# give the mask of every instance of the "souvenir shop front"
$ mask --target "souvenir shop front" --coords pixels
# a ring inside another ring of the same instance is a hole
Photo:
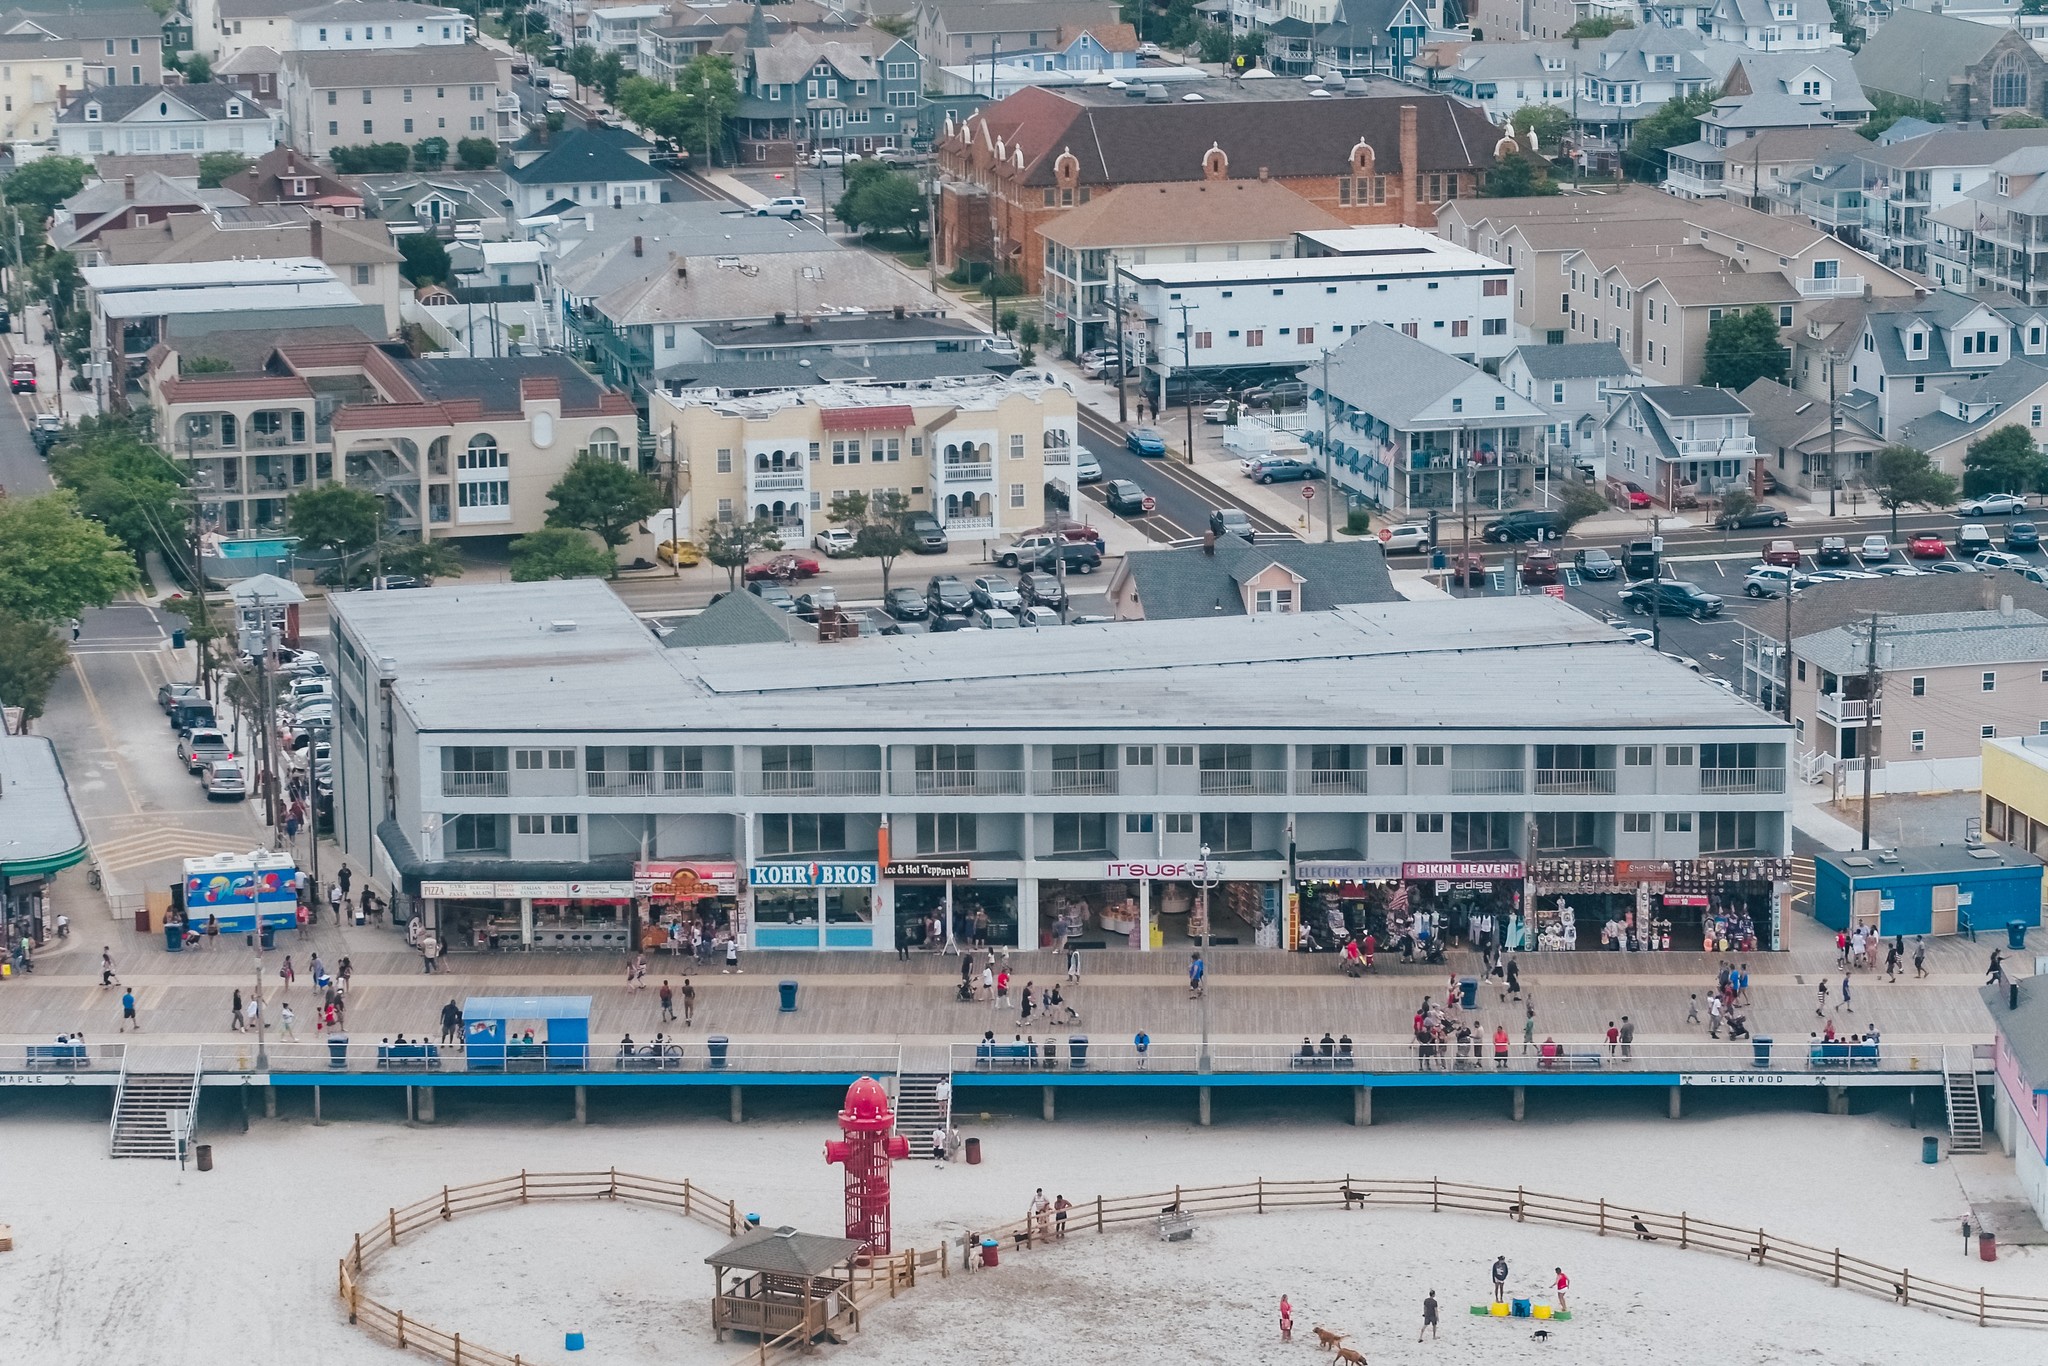
[[[864,949],[893,947],[889,942],[877,942],[876,926],[880,865],[874,862],[787,862],[757,862],[747,867],[750,904],[745,912],[752,925],[752,948],[831,948]]]
[[[978,923],[974,913],[980,907],[978,898],[972,907],[961,886],[973,882],[974,868],[970,860],[894,860],[882,866],[882,879],[892,891],[895,943],[916,950],[936,952],[970,943],[975,924],[986,922],[986,912]]]
[[[1200,859],[1078,865],[1052,864],[1038,886],[1042,945],[1066,940],[1088,945],[1158,949],[1202,941],[1205,889],[1210,944],[1280,947],[1282,940],[1280,887],[1285,865],[1269,860],[1212,860],[1205,864]]]
[[[687,950],[693,933],[706,952],[728,934],[738,934],[744,943],[746,928],[739,892],[738,863],[706,861],[635,863],[633,872],[635,892],[644,905],[647,927],[642,934],[642,948],[650,951],[667,947],[673,937]]]
[[[1790,860],[1761,857],[1684,860],[1547,859],[1531,864],[1530,877],[1534,948],[1543,950],[1749,952],[1773,950],[1781,946],[1782,909],[1789,892]]]
[[[1474,861],[1409,862],[1402,865],[1402,883],[1390,906],[1391,947],[1398,947],[1403,931],[1419,940],[1426,930],[1428,937],[1450,945],[1469,945],[1483,949],[1520,947],[1529,937],[1524,915],[1525,867],[1519,860],[1482,860]]]
[[[546,949],[630,952],[635,918],[635,885],[631,881],[485,882],[424,881],[419,885],[420,913],[425,928],[437,933],[453,950]],[[394,924],[402,928],[406,917],[394,914]]]
[[[1288,947],[1305,952],[1338,952],[1349,939],[1372,935],[1378,944],[1391,944],[1403,930],[1389,934],[1390,919],[1413,924],[1396,903],[1404,903],[1403,864],[1332,860],[1301,860],[1295,866],[1297,902],[1287,938]]]

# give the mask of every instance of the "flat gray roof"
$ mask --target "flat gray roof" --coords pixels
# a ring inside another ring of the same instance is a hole
[[[74,808],[52,741],[37,735],[11,736],[0,729],[0,874],[24,877],[55,871],[82,859],[88,840]]]
[[[976,730],[1009,732],[1191,729],[1226,724],[1238,729],[1636,730],[1641,728],[1785,730],[1775,718],[1548,597],[1361,605],[1289,616],[1129,622],[960,639],[951,634],[868,638],[813,650],[789,643],[666,650],[603,584],[591,581],[450,586],[404,593],[350,593],[332,598],[334,618],[364,645],[369,660],[393,659],[396,696],[423,730],[461,732]]]

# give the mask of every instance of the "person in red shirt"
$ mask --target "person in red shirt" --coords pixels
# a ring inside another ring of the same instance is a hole
[[[1557,1308],[1562,1312],[1568,1312],[1566,1295],[1569,1287],[1569,1279],[1560,1267],[1555,1268],[1556,1278],[1555,1285]]]
[[[1374,958],[1376,950],[1376,937],[1369,931],[1364,938],[1362,945],[1365,966],[1370,969],[1374,964]]]
[[[1496,1070],[1507,1070],[1510,1041],[1504,1026],[1497,1024],[1493,1037],[1493,1046]]]
[[[1287,1296],[1283,1294],[1280,1301],[1279,1309],[1281,1338],[1283,1342],[1291,1342],[1291,1335],[1293,1323],[1293,1309]]]
[[[1606,1041],[1611,1055],[1618,1054],[1619,1032],[1614,1022],[1610,1021],[1606,1030]]]

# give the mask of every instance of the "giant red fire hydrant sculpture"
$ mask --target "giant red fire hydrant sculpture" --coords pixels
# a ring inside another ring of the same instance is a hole
[[[825,1161],[845,1166],[845,1237],[862,1242],[862,1256],[886,1255],[891,1249],[890,1162],[908,1156],[908,1140],[892,1134],[894,1120],[885,1087],[871,1077],[861,1077],[850,1086],[838,1118],[843,1138],[825,1144]]]

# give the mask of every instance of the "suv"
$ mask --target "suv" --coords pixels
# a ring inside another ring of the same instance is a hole
[[[1034,563],[1038,570],[1050,573],[1060,568],[1063,561],[1065,573],[1085,575],[1091,574],[1101,565],[1102,555],[1095,545],[1085,542],[1068,542],[1043,552]]]
[[[181,734],[177,747],[178,756],[190,773],[198,773],[210,763],[229,760],[233,757],[226,736],[220,730],[205,728],[189,728]]]
[[[1378,534],[1384,553],[1414,552],[1419,553],[1428,551],[1431,546],[1428,523],[1407,523],[1398,525],[1382,527]]]
[[[1623,553],[1623,572],[1629,580],[1653,579],[1659,576],[1661,569],[1661,556],[1657,542],[1650,540],[1639,540],[1628,543]]]
[[[239,762],[232,759],[224,759],[209,763],[200,771],[200,784],[209,800],[244,800],[248,795],[247,779]]]
[[[1248,391],[1244,396],[1245,403],[1249,406],[1275,409],[1296,407],[1306,403],[1309,386],[1297,380],[1283,380]]]
[[[789,220],[796,220],[804,217],[808,210],[807,200],[801,196],[780,196],[756,205],[753,210],[754,217],[777,217]]]
[[[1320,478],[1321,472],[1317,467],[1301,460],[1289,458],[1275,458],[1262,461],[1251,475],[1261,485],[1282,481],[1299,481]]]
[[[1577,571],[1584,577],[1597,580],[1609,580],[1618,576],[1621,568],[1619,563],[1606,549],[1595,547],[1578,551],[1573,559]]]
[[[1563,535],[1565,524],[1560,512],[1540,510],[1517,510],[1485,524],[1482,534],[1483,540],[1499,544],[1557,539]]]
[[[912,511],[903,518],[904,531],[910,543],[910,549],[919,554],[942,554],[948,549],[949,543],[943,527],[932,513],[927,511]]]
[[[1700,621],[1720,614],[1724,608],[1722,598],[1705,592],[1691,582],[1659,579],[1630,584],[1621,594],[1621,602],[1637,615],[1646,616],[1653,615],[1688,616]]]
[[[1845,538],[1838,536],[1827,536],[1822,538],[1814,557],[1816,564],[1823,566],[1846,565],[1852,563],[1852,557]]]
[[[983,575],[973,580],[969,591],[976,606],[985,608],[1010,610],[1024,605],[1017,587],[1002,575]]]
[[[1065,543],[1066,537],[1044,533],[1035,533],[1019,536],[1016,540],[1000,549],[995,556],[996,563],[1003,568],[1013,569],[1024,563],[1034,561],[1056,546]]]
[[[928,580],[926,595],[928,609],[932,616],[964,615],[973,609],[973,596],[967,585],[953,575],[937,575]]]
[[[1017,587],[1021,599],[1028,605],[1057,608],[1063,604],[1066,596],[1064,586],[1057,573],[1044,570],[1030,570],[1020,577]]]

